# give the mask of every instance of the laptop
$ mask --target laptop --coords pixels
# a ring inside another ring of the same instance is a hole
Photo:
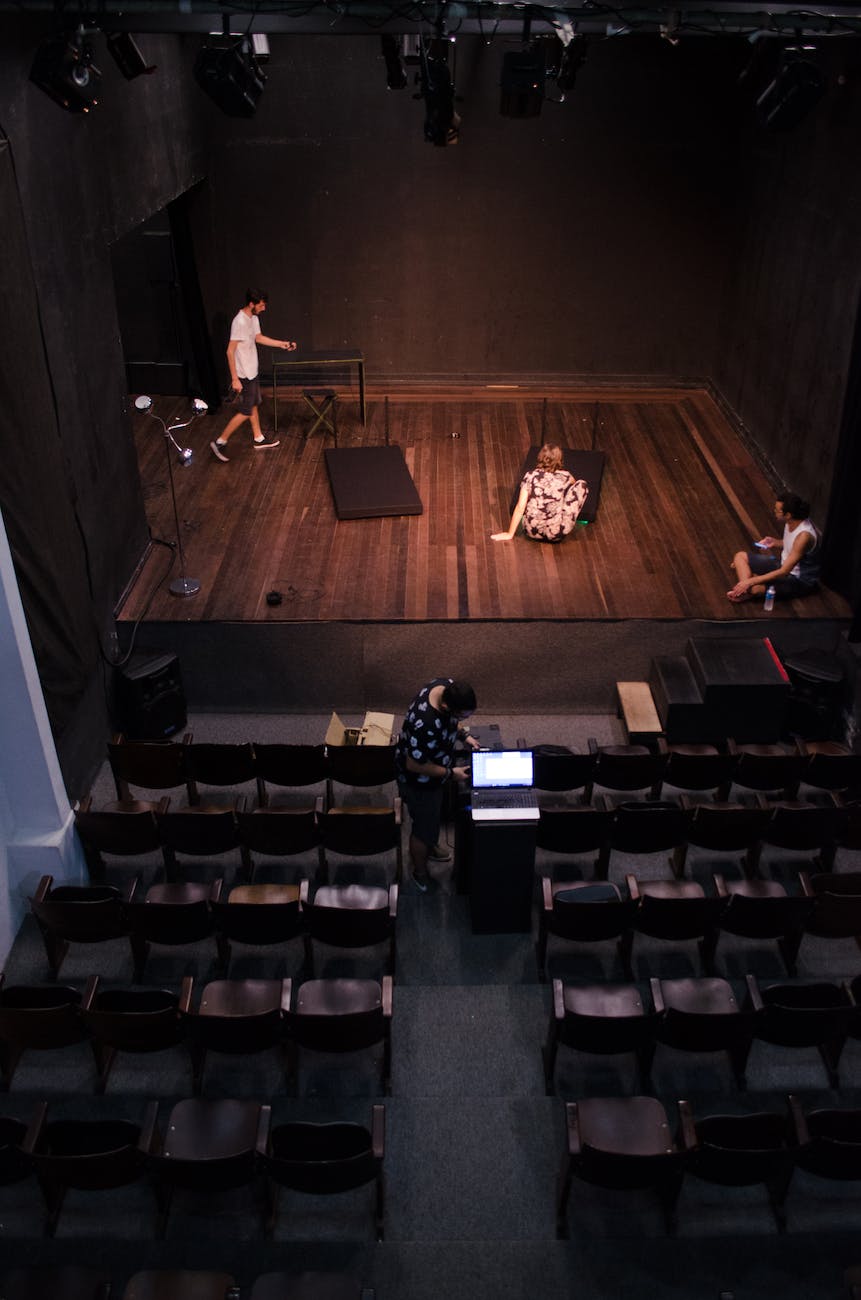
[[[473,821],[537,820],[539,816],[537,796],[533,788],[533,753],[529,750],[491,750],[472,752],[472,787],[471,804]]]

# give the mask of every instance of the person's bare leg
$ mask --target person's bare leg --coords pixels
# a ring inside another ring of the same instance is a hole
[[[740,581],[745,581],[753,577],[747,553],[743,551],[738,551],[733,558],[731,566]],[[739,597],[732,596],[728,593],[729,599],[735,602],[743,601],[752,597],[765,595],[765,584],[757,584],[748,589],[747,593]]]
[[[240,412],[233,415],[216,441],[222,446],[226,445],[233,433],[249,417]]]
[[[752,576],[749,562],[746,551],[740,551],[735,554],[731,563],[731,567],[736,573],[739,581],[748,579]]]
[[[260,441],[263,437],[259,417],[259,408],[255,405],[252,410],[249,419],[251,425],[253,437],[255,441]]]

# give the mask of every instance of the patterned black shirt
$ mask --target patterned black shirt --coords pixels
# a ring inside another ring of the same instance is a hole
[[[458,731],[458,721],[451,713],[434,709],[429,702],[430,693],[439,685],[450,685],[453,678],[436,678],[422,688],[410,704],[405,715],[396,749],[395,764],[399,782],[433,788],[442,784],[442,778],[408,771],[405,763],[408,756],[418,763],[434,763],[447,768],[451,768]]]

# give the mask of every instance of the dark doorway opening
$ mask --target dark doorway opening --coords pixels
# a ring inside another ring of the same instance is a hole
[[[188,216],[189,196],[185,194],[112,245],[112,267],[129,392],[179,396],[190,394],[203,396],[211,407],[218,403],[218,385],[205,319]]]

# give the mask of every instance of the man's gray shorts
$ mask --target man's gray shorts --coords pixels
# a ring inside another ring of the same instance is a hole
[[[240,378],[242,390],[237,397],[236,405],[239,412],[244,415],[250,416],[255,406],[260,405],[261,397],[259,378],[250,379]]]

